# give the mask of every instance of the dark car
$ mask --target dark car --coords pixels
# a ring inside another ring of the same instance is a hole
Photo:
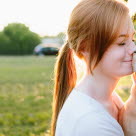
[[[43,46],[44,45],[39,45],[35,47],[34,52],[35,55],[57,55],[59,51],[59,48],[58,47],[54,47],[50,45],[48,46],[49,45]]]

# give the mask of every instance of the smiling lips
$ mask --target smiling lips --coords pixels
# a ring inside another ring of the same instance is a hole
[[[129,61],[123,61],[126,62],[132,62],[132,60],[127,60]]]
[[[136,72],[136,52],[134,52],[133,55],[133,61],[132,65],[133,69],[133,72]]]

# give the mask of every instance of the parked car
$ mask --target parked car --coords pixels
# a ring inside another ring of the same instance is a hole
[[[37,55],[57,55],[59,51],[59,47],[58,47],[53,44],[39,44],[41,45],[37,45],[34,49],[34,54]]]

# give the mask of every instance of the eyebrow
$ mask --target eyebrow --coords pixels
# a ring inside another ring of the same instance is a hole
[[[129,37],[129,35],[127,34],[122,34],[118,36],[120,37],[118,38],[123,37]],[[135,35],[136,33],[136,31],[134,31],[133,35]]]

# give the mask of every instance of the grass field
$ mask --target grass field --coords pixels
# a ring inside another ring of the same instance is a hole
[[[52,87],[53,83],[52,82],[53,68],[55,60],[54,56],[47,57],[49,56],[43,57],[27,56],[25,57],[0,57],[0,65],[1,63],[0,70],[0,136],[42,136],[44,132],[48,129],[50,121],[51,113],[51,104],[52,96],[51,98],[52,91]]]
[[[10,56],[1,56],[0,59],[0,136],[43,136],[48,129],[50,124],[51,112],[52,93],[53,83],[53,69],[56,57],[54,56],[37,57],[35,56],[22,56],[18,57]],[[116,90],[125,102],[127,98],[128,98],[132,81],[131,83],[130,75],[121,79],[118,84]]]

